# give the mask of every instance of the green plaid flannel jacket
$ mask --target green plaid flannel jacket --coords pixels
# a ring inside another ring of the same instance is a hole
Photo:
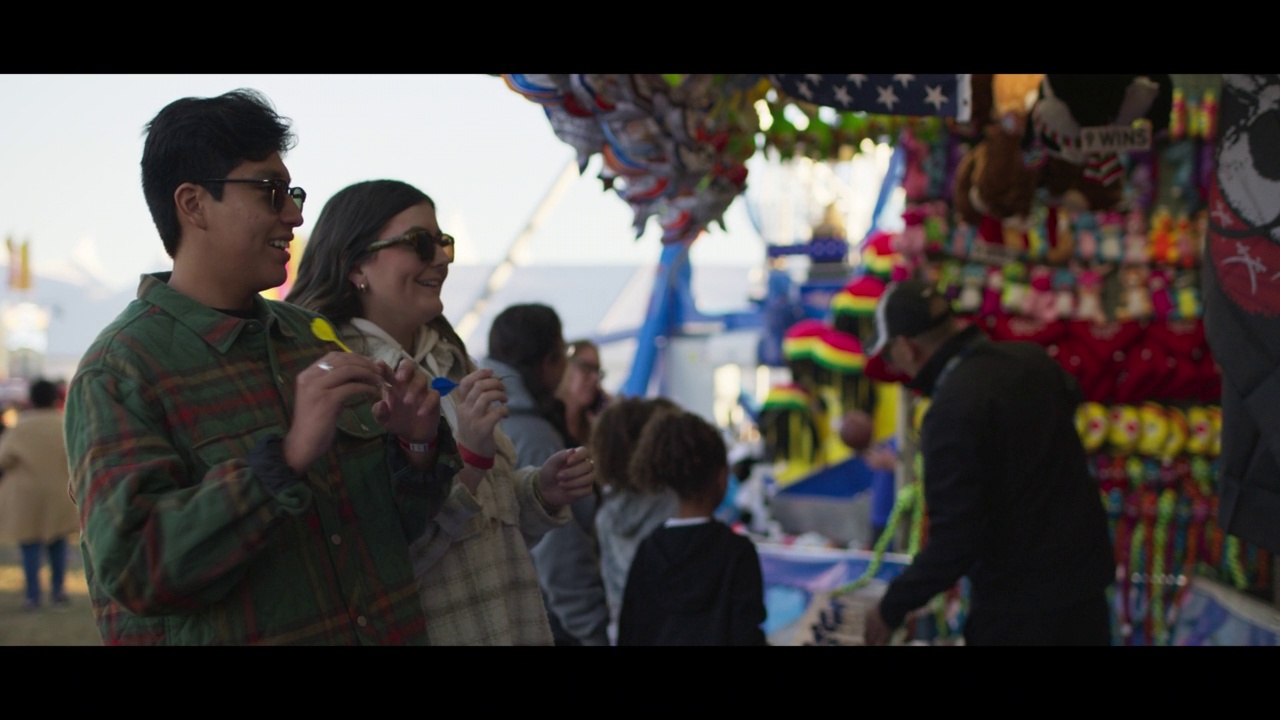
[[[285,303],[258,299],[256,319],[236,318],[201,305],[167,286],[168,272],[142,277],[137,298],[95,339],[68,388],[65,425],[71,474],[70,492],[79,509],[84,565],[96,621],[105,644],[426,644],[424,622],[407,547],[441,503],[459,463],[451,438],[441,446],[440,461],[428,473],[415,470],[372,416],[368,400],[350,405],[341,414],[334,446],[311,465],[304,480],[275,488],[256,475],[246,459],[261,440],[286,434],[295,401],[295,376],[331,349],[309,330],[313,313]]]

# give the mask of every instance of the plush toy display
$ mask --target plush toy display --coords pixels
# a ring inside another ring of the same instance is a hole
[[[1082,129],[1104,126],[1130,126],[1138,119],[1148,120],[1152,136],[1168,127],[1173,107],[1172,78],[1168,75],[1143,75],[1047,74],[1042,81],[1039,96],[1032,109],[1025,145],[1045,157],[1039,180],[1049,203],[1075,210],[1108,210],[1116,208],[1124,198],[1123,167],[1115,153],[1087,154],[1083,148]]]
[[[1021,144],[1026,118],[1011,110],[996,123],[986,126],[983,139],[964,156],[956,170],[952,194],[956,217],[978,228],[983,240],[990,243],[1008,245],[1022,250],[1026,246],[1018,232],[1006,233],[1005,228],[1019,228],[1025,225],[1039,181],[1037,169],[1028,167],[1024,162]]]

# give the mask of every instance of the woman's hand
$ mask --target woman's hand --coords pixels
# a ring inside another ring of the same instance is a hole
[[[560,451],[551,456],[541,467],[538,480],[542,497],[546,504],[553,509],[566,505],[591,493],[597,478],[593,462],[584,446]]]
[[[375,419],[388,431],[411,443],[434,444],[438,432],[441,400],[439,393],[429,386],[429,379],[425,372],[420,371],[415,363],[407,359],[402,359],[393,372],[383,361],[376,362],[386,382],[382,389],[381,399],[373,404],[372,409]]]
[[[465,376],[453,392],[455,398],[458,427],[453,429],[457,443],[483,458],[492,458],[496,452],[495,430],[499,422],[508,415],[507,401],[508,397],[501,379],[493,377],[493,369],[479,369]]]

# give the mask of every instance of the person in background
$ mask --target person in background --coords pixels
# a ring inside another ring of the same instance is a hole
[[[597,419],[589,446],[595,459],[602,486],[602,500],[596,516],[596,528],[600,551],[601,574],[609,610],[609,639],[615,645],[617,641],[617,625],[625,584],[632,560],[641,541],[675,513],[679,499],[669,487],[654,492],[630,480],[629,467],[634,447],[645,425],[656,413],[678,411],[679,405],[663,397],[650,398],[624,397],[607,406]]]
[[[438,509],[461,460],[440,418],[439,397],[408,362],[395,368],[338,348],[314,335],[315,313],[260,295],[286,281],[294,230],[301,225],[305,190],[294,185],[282,158],[296,140],[288,125],[260,92],[241,89],[211,98],[182,98],[167,105],[148,123],[141,164],[142,189],[166,252],[173,258],[172,271],[143,275],[136,298],[93,340],[69,386],[64,416],[72,495],[79,509],[84,567],[95,618],[105,644],[340,645],[425,644],[425,619],[418,600],[408,548]]]
[[[287,300],[327,316],[337,324],[339,336],[352,350],[393,366],[403,363],[426,377],[458,383],[442,397],[442,412],[465,462],[443,507],[410,549],[431,645],[551,645],[552,637],[528,546],[569,519],[568,503],[592,492],[596,475],[586,451],[558,448],[536,463],[519,464],[515,448],[497,424],[508,414],[506,380],[474,365],[464,344],[445,317],[441,294],[453,257],[454,239],[440,230],[434,201],[419,189],[404,182],[384,179],[354,183],[333,195],[321,211]]]
[[[907,615],[967,576],[969,583],[969,609],[963,632],[966,645],[1110,645],[1110,614],[1105,592],[1116,576],[1113,552],[1098,485],[1090,475],[1076,423],[1076,409],[1083,399],[1079,384],[1036,343],[989,340],[977,325],[965,324],[953,316],[949,299],[930,284],[908,279],[889,286],[878,301],[868,373],[875,375],[880,363],[911,378],[907,386],[931,398],[919,430],[929,537],[909,566],[889,584],[880,602],[865,613],[865,640],[868,645],[884,645]]]
[[[726,445],[720,431],[698,415],[687,412],[658,412],[646,424],[629,460],[630,481],[653,492],[668,487],[679,497],[676,513],[640,543],[626,579],[618,626],[618,645],[756,645],[768,644],[762,626],[766,619],[762,568],[754,543],[713,517],[725,494],[729,471]]]
[[[871,475],[870,484],[870,529],[868,547],[875,548],[890,521],[896,498],[896,480],[895,473],[898,464],[897,439],[892,437],[877,443],[872,443],[872,417],[861,409],[853,409],[846,412],[841,422],[838,435],[846,445],[858,452],[858,459],[863,462]],[[886,538],[886,549],[891,549],[892,538]]]
[[[36,379],[30,383],[29,394],[30,407],[20,412],[16,426],[0,435],[0,540],[18,543],[20,550],[25,582],[24,610],[37,610],[43,602],[39,574],[46,558],[49,566],[50,602],[53,608],[63,608],[69,603],[64,587],[68,537],[78,532],[79,522],[75,505],[68,496],[68,464],[63,431],[63,415],[57,407],[58,395],[56,386],[48,380]]]
[[[509,415],[502,420],[502,428],[515,444],[519,465],[540,464],[575,441],[567,428],[564,405],[555,395],[568,365],[567,348],[563,337],[561,320],[553,308],[539,302],[508,306],[494,318],[488,336],[488,355],[480,364],[506,380]],[[571,503],[572,521],[549,532],[531,549],[556,645],[607,645],[608,608],[602,579],[595,517],[599,504],[599,487],[594,485],[593,491]]]
[[[569,362],[556,391],[556,397],[564,404],[566,427],[569,443],[586,444],[589,440],[593,423],[611,399],[601,385],[605,377],[598,348],[591,340],[581,339],[568,344],[567,354]]]

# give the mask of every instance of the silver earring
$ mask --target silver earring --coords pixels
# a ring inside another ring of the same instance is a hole
[[[360,283],[357,287],[360,292],[363,293],[367,291],[368,287],[365,283]]]

